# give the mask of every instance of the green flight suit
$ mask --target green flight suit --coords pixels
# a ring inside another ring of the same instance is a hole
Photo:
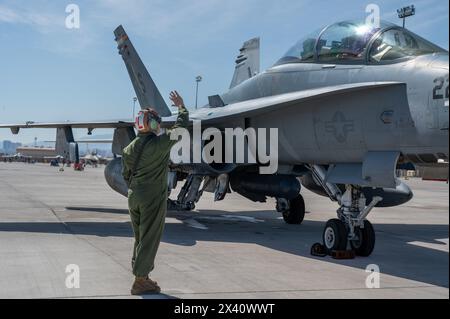
[[[171,147],[178,141],[170,140],[170,133],[175,129],[181,127],[187,128],[189,121],[189,114],[186,108],[181,108],[175,125],[163,134],[152,138],[145,146],[128,191],[128,206],[135,238],[132,263],[134,276],[145,277],[154,269],[154,260],[157,252],[164,227],[167,207],[168,189],[168,167]],[[139,133],[137,137],[124,149],[122,158],[123,168],[122,174],[125,180],[129,180],[136,157],[146,138],[150,133]]]

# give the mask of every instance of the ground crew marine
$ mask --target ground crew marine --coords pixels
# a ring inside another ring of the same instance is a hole
[[[153,270],[155,257],[157,252],[164,227],[167,206],[168,188],[168,166],[171,147],[178,141],[170,139],[170,134],[174,129],[188,126],[189,120],[189,115],[180,95],[175,91],[170,93],[170,98],[179,110],[178,117],[175,125],[163,134],[159,135],[160,127],[160,119],[156,111],[149,109],[147,116],[149,122],[145,129],[141,128],[137,136],[123,151],[123,169],[122,173],[125,180],[129,182],[128,201],[130,215],[135,238],[132,261],[133,273],[136,278],[131,291],[132,294],[141,294],[161,291],[159,286],[147,276]]]

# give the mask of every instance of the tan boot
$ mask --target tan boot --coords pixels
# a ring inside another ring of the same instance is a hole
[[[161,289],[160,288],[155,281],[154,281],[147,277],[136,277],[135,282],[134,282],[131,290],[131,294],[133,295],[154,294],[160,293]]]

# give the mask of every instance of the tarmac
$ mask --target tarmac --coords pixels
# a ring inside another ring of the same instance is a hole
[[[133,241],[126,199],[109,188],[103,178],[103,168],[88,168],[83,172],[75,172],[71,167],[60,173],[57,168],[42,164],[0,163],[0,298],[247,298],[251,299],[270,298],[280,299],[303,298],[442,298],[449,299],[449,185],[441,182],[425,182],[415,178],[406,181],[415,193],[414,199],[400,207],[374,209],[368,218],[374,225],[377,237],[375,250],[371,257],[348,260],[314,257],[310,255],[310,245],[320,242],[325,221],[336,217],[337,206],[329,200],[303,189],[307,212],[303,225],[287,225],[276,211],[274,200],[264,203],[253,203],[236,194],[229,194],[223,202],[214,202],[212,194],[206,193],[193,212],[168,212],[164,234],[152,276],[162,286],[162,294],[139,297],[130,297],[130,289],[133,279],[130,263]],[[371,269],[379,269],[380,275],[371,273]],[[75,274],[79,274],[79,289],[77,283]]]

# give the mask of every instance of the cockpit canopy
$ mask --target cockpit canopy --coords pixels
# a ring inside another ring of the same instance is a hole
[[[344,21],[329,26],[313,33],[297,42],[277,63],[277,65],[281,64],[302,62],[307,63],[378,63],[392,61],[403,58],[408,58],[431,53],[446,51],[430,42],[407,30],[387,22],[381,22],[378,27],[373,25],[360,22],[350,21]]]

